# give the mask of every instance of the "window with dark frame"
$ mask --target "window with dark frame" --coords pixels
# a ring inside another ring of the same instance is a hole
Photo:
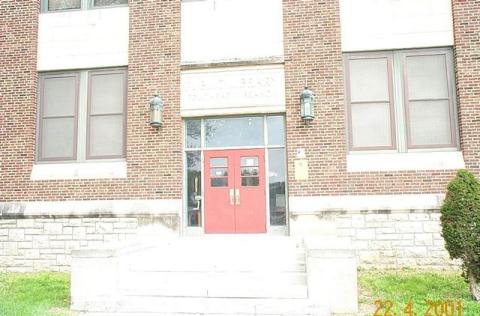
[[[89,71],[88,98],[87,135],[87,159],[106,158],[120,158],[124,156],[124,147],[125,123],[126,101],[127,97],[126,74],[124,70],[116,70],[114,71]]]
[[[45,75],[40,77],[40,98],[39,121],[38,158],[43,161],[62,160],[75,160],[77,153],[76,138],[78,131],[77,125],[78,120],[79,77],[78,73],[72,73],[70,74],[57,74]]]
[[[81,9],[82,4],[82,0],[45,0],[47,3],[47,10],[50,11],[60,11],[64,10]]]
[[[72,10],[79,10],[93,8],[99,8],[121,6],[128,6],[128,0],[42,0],[42,12],[50,12]]]
[[[455,95],[455,87],[452,50],[448,48],[426,49],[380,52],[352,53],[345,54],[346,97],[348,141],[350,151],[393,150],[404,152],[415,149],[457,148],[457,133]]]
[[[452,147],[456,146],[455,111],[453,93],[454,82],[451,75],[453,62],[446,51],[439,51],[438,52],[412,53],[407,52],[402,54],[404,69],[404,98],[407,128],[407,132],[408,148],[423,148]]]
[[[122,5],[126,5],[128,4],[128,0],[93,0],[93,6],[95,7],[114,6]]]
[[[347,97],[348,100],[350,141],[351,149],[396,149],[395,124],[393,102],[391,69],[392,67],[392,60],[391,56],[384,54],[373,54],[369,56],[360,56],[349,59],[348,72],[348,77],[349,87]]]
[[[125,158],[126,132],[127,78],[126,69],[106,69],[108,70],[80,71],[68,73],[47,73],[39,75],[39,109],[38,122],[37,161],[41,162],[56,161],[79,161],[99,159]]]

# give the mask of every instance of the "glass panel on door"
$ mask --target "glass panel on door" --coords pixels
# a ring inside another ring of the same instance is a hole
[[[271,149],[268,151],[269,157],[269,180],[270,212],[270,224],[273,226],[279,226],[286,225],[286,177],[285,172],[286,168],[285,163],[285,154],[284,149]]]
[[[241,157],[240,163],[241,175],[241,185],[244,186],[258,186],[259,184],[259,170],[258,157]]]
[[[215,158],[210,158],[210,179],[212,187],[228,187],[228,158],[224,157],[219,157]]]
[[[187,165],[187,203],[188,211],[187,216],[188,226],[193,227],[198,227],[202,226],[201,191],[202,193],[201,168],[201,151],[194,151],[192,152],[188,152],[186,157]]]

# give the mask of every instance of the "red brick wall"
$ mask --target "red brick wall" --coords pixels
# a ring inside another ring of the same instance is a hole
[[[383,194],[406,193],[443,193],[447,182],[455,174],[451,171],[346,173],[346,158],[347,150],[344,105],[344,91],[340,23],[339,0],[306,0],[302,1],[284,0],[284,27],[287,109],[287,135],[289,178],[289,194],[295,196],[336,195],[345,194]],[[299,95],[303,88],[307,78],[310,87],[316,94],[316,118],[310,125],[305,125],[300,118]],[[304,148],[309,162],[309,181],[295,181],[294,176],[294,161],[296,154],[296,148]]]
[[[36,53],[39,1],[14,1],[0,0],[0,105],[0,201],[54,200],[109,199],[181,199],[182,183],[182,141],[179,97],[180,91],[180,1],[129,1],[130,13],[130,35],[127,158],[129,179],[62,181],[29,181],[30,175],[35,157],[35,125],[37,78],[36,67],[37,57]],[[165,124],[158,135],[149,125],[148,101],[158,89],[165,102]]]
[[[129,180],[131,175],[135,184],[136,190],[135,194],[139,196],[144,195],[157,198],[181,198],[182,190],[182,122],[180,114],[180,73],[181,53],[180,46],[181,2],[177,0],[158,1],[129,1],[130,13],[129,70],[129,84],[128,143],[127,147]],[[157,90],[165,102],[164,115],[164,124],[158,133],[149,124],[148,102]]]
[[[180,0],[130,1],[130,45],[127,160],[129,179],[66,181],[29,181],[34,161],[37,74],[36,69],[36,48],[39,1],[0,1],[0,127],[0,201],[144,198],[181,198],[182,184],[182,142],[180,110]],[[449,179],[454,175],[454,171],[446,171],[347,173],[343,73],[338,0],[284,0],[285,41],[289,185],[290,195],[426,193],[442,193]],[[467,166],[479,172],[479,146],[477,101],[480,95],[479,72],[479,1],[457,1],[454,5],[459,103],[462,147],[465,153]],[[299,111],[299,94],[303,88],[306,78],[317,95],[316,120],[308,126],[301,121]],[[165,102],[165,124],[158,135],[148,124],[148,101],[158,88]],[[295,181],[293,166],[296,148],[306,148],[310,166],[310,181]]]
[[[26,186],[34,159],[37,76],[36,70],[37,56],[37,33],[39,1],[30,1],[26,0],[16,1],[0,0],[0,200],[5,200],[15,196],[27,199]]]
[[[461,144],[467,168],[476,172],[477,175],[480,174],[480,18],[480,1],[476,0],[453,0],[454,27],[457,87],[457,94],[459,102],[459,119],[461,124],[460,133]]]

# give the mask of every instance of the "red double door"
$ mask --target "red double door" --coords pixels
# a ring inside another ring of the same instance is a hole
[[[265,153],[263,149],[247,149],[245,150],[233,150],[205,151],[205,158],[205,229],[206,233],[266,233],[265,162]]]

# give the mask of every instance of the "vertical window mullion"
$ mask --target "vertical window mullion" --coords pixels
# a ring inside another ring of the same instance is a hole
[[[395,106],[394,91],[394,56],[393,52],[387,53],[388,63],[388,87],[390,116],[390,120],[391,140],[393,149],[398,149],[398,144],[397,127],[396,129],[397,123],[397,119]]]
[[[79,105],[78,123],[77,152],[77,162],[86,162],[86,150],[87,128],[87,107],[88,83],[88,71],[82,71],[80,75],[80,82]]]
[[[403,153],[407,152],[407,136],[406,123],[403,90],[404,92],[403,79],[403,75],[404,71],[401,53],[397,51],[393,53],[393,89],[394,105],[395,117],[397,136],[397,145],[398,151]]]
[[[447,60],[447,71],[449,88],[449,92],[451,105],[452,117],[451,117],[453,133],[453,138],[455,146],[460,150],[460,139],[458,117],[458,108],[457,99],[456,82],[456,78],[454,66],[454,58],[452,49],[446,52]]]
[[[205,143],[206,144],[205,125],[205,120],[203,117],[201,120],[201,137],[200,135],[201,141],[201,148],[202,150],[206,147]]]

